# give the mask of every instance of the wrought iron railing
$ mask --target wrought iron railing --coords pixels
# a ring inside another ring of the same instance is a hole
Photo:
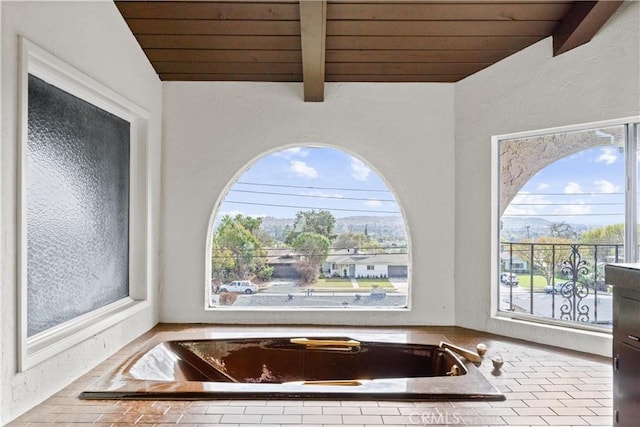
[[[542,243],[520,243],[502,242],[501,247],[501,282],[499,294],[500,302],[499,307],[500,311],[508,311],[564,321],[610,326],[612,321],[612,290],[606,283],[604,275],[604,265],[608,263],[622,262],[624,257],[623,244]]]

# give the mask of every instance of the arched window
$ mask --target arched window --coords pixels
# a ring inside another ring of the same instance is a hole
[[[516,317],[524,316],[530,319],[543,319],[587,327],[610,328],[612,321],[612,305],[611,294],[604,277],[604,264],[637,260],[637,176],[638,172],[637,139],[637,123],[615,125],[502,138],[498,140],[499,162],[499,245],[498,310]]]
[[[207,291],[207,302],[210,308],[275,309],[289,308],[304,309],[375,309],[381,307],[392,309],[404,309],[408,306],[409,284],[409,241],[402,212],[393,193],[382,179],[363,161],[350,154],[335,148],[300,146],[267,154],[250,166],[230,187],[218,207],[211,229],[211,283]]]

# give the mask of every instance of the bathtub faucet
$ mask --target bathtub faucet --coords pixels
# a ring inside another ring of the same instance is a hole
[[[482,359],[478,353],[474,352],[454,345],[443,341],[441,342],[439,347],[443,349],[448,349],[474,363],[481,363]]]

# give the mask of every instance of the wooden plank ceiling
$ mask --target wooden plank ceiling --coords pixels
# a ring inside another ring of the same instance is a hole
[[[167,81],[254,81],[305,82],[305,99],[321,101],[323,82],[456,82],[546,37],[554,36],[554,53],[560,53],[589,41],[622,2],[618,1],[487,1],[326,1],[303,0],[289,1],[116,1],[116,5],[162,80]]]

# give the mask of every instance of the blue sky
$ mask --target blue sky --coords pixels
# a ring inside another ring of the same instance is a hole
[[[367,215],[388,216],[401,215],[393,194],[376,173],[360,160],[340,150],[323,147],[295,147],[264,156],[246,171],[230,189],[217,216],[240,213],[251,216],[271,216],[279,218],[293,218],[298,211],[312,208],[328,210],[337,218],[346,216]]]
[[[540,217],[553,222],[564,222],[589,225],[605,225],[624,222],[624,204],[625,156],[617,146],[611,145],[588,149],[559,160],[547,166],[530,179],[518,193],[505,212],[505,217],[510,215]]]

